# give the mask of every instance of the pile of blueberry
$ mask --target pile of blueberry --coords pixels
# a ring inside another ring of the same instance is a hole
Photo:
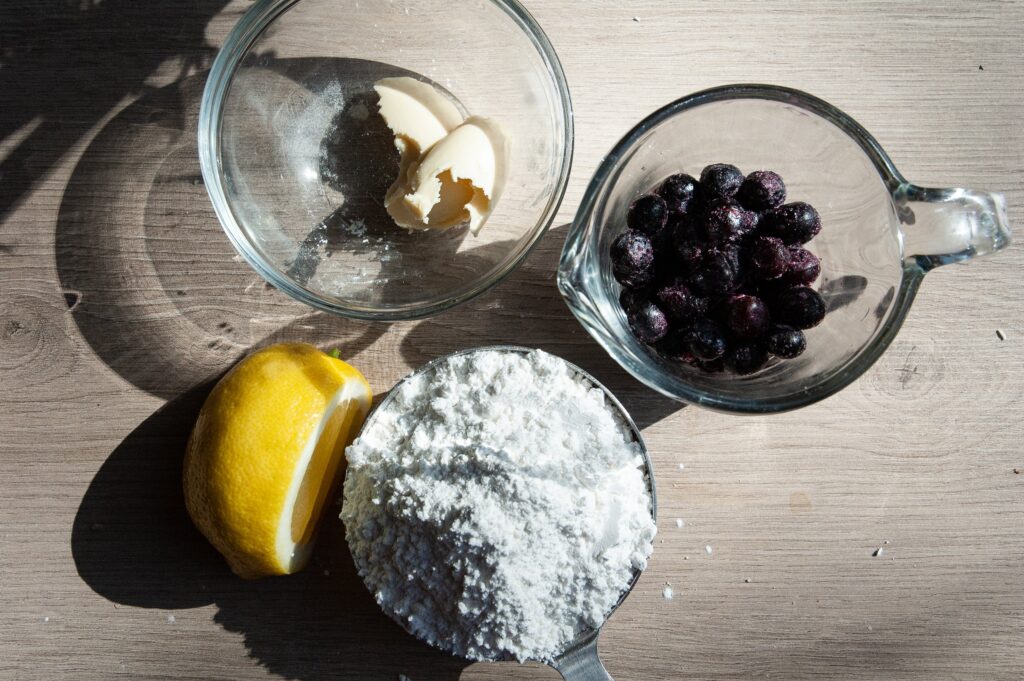
[[[761,370],[772,356],[790,360],[806,350],[804,331],[819,324],[826,314],[826,304],[812,287],[821,270],[819,259],[803,246],[821,231],[820,216],[812,206],[802,202],[786,203],[786,189],[781,177],[772,171],[754,171],[745,177],[737,167],[718,163],[703,169],[699,181],[685,173],[668,177],[654,191],[634,201],[627,216],[628,229],[610,246],[614,275],[624,288],[620,300],[634,335],[667,359],[688,363],[710,372],[729,371],[743,376]]]

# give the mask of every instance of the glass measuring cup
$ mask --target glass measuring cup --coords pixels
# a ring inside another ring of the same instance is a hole
[[[560,672],[567,681],[581,681],[611,679],[603,667],[597,655],[597,642],[600,627],[596,629],[585,629],[557,655],[551,660],[542,660]],[[587,384],[601,390],[608,406],[628,431],[632,440],[638,445],[642,458],[642,464],[650,500],[652,519],[656,521],[657,503],[653,467],[642,434],[625,409],[610,391],[592,376],[574,364],[561,360],[575,374]],[[482,352],[505,352],[525,355],[535,350],[520,346],[500,345],[465,349],[434,359],[407,376],[392,388],[368,416],[362,428],[362,433],[370,432],[379,417],[394,400],[404,384],[420,376],[429,375],[439,366],[455,357]],[[639,580],[641,570],[634,570],[630,581],[625,585],[613,607],[605,614],[602,625],[622,603]],[[409,633],[416,636],[417,632],[410,628],[409,621],[384,608],[384,612]],[[361,561],[354,551],[353,558],[358,568]],[[497,657],[491,661],[501,661],[512,658]],[[367,582],[371,592],[376,589]]]
[[[763,413],[790,410],[821,400],[850,384],[878,359],[898,333],[925,274],[936,267],[999,251],[1011,242],[1004,201],[1000,195],[963,189],[925,189],[909,183],[899,172],[875,139],[850,117],[824,101],[792,89],[762,85],[731,85],[703,91],[679,100],[651,114],[624,137],[606,157],[593,178],[566,241],[558,276],[559,288],[576,317],[614,359],[643,383],[672,398],[724,411]],[[789,201],[806,201],[820,212],[824,229],[807,247],[822,259],[822,273],[818,286],[830,309],[823,323],[808,332],[807,351],[794,361],[776,362],[751,377],[704,373],[694,368],[665,360],[632,336],[618,301],[620,288],[612,276],[609,246],[623,229],[629,204],[666,176],[681,171],[696,175],[706,164],[732,163],[746,172],[770,168],[785,178]]]

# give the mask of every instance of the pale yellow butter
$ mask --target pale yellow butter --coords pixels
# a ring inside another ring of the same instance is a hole
[[[445,229],[467,222],[475,235],[483,225],[497,201],[505,178],[506,139],[503,132],[498,125],[489,119],[480,117],[470,117],[461,125],[435,144],[425,155],[408,178],[408,191],[404,198],[404,203],[409,212],[429,228]]]
[[[379,112],[395,136],[395,144],[400,153],[399,174],[386,195],[385,202],[389,207],[394,202],[401,202],[405,192],[405,179],[410,170],[420,159],[424,152],[462,123],[463,117],[453,103],[428,84],[407,77],[384,78],[375,83],[374,88],[379,98]]]
[[[465,120],[453,103],[431,86],[411,78],[385,78],[374,85],[380,99],[380,114],[395,135],[395,143],[401,155],[398,175],[384,199],[389,214],[399,226],[412,230],[445,229],[467,223],[474,234],[479,231],[496,204],[505,180],[508,155],[508,143],[504,132],[494,121],[481,117],[471,117]]]

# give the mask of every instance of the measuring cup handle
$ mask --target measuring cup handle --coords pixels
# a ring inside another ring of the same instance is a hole
[[[599,658],[597,644],[598,637],[596,631],[592,636],[567,651],[550,665],[560,673],[565,681],[614,681],[605,669]]]
[[[1002,195],[965,189],[933,189],[904,184],[895,191],[893,196],[901,223],[904,240],[904,253],[925,272],[938,266],[969,259],[1001,250],[1010,244],[1011,236],[1006,214],[1005,201]]]

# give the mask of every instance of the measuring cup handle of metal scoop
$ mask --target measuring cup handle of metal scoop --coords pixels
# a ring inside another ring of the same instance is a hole
[[[597,645],[598,635],[595,631],[591,636],[584,639],[561,655],[551,664],[562,676],[565,681],[614,681],[605,669],[599,658]]]

